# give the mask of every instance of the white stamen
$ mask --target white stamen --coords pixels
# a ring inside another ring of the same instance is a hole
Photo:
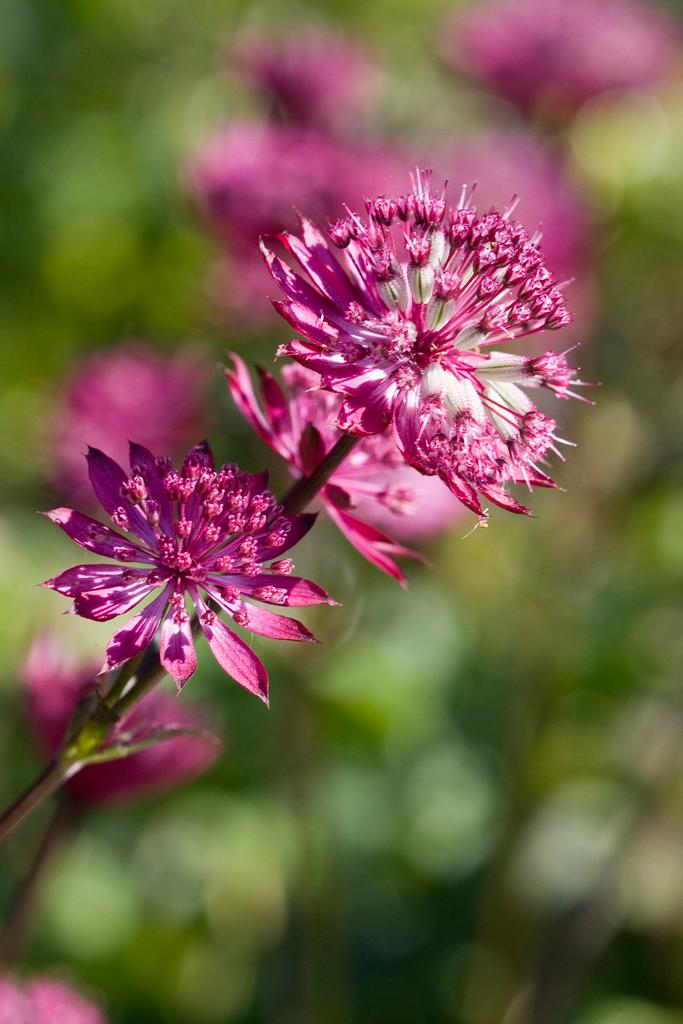
[[[456,378],[451,372],[447,371],[437,362],[428,367],[422,379],[420,392],[422,397],[436,395],[440,397],[446,409],[454,416],[467,413],[480,423],[486,422],[486,414],[477,390],[468,378]]]
[[[430,264],[419,267],[412,267],[408,274],[411,293],[414,301],[419,304],[425,304],[429,302],[432,296],[434,287],[435,277],[434,267]]]

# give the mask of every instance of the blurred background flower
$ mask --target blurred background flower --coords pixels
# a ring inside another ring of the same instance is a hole
[[[206,434],[211,420],[206,406],[212,366],[201,349],[185,347],[170,355],[163,355],[147,343],[131,340],[112,346],[80,362],[69,379],[61,383],[61,394],[48,421],[43,442],[54,464],[53,477],[55,486],[63,497],[75,504],[85,502],[90,509],[94,501],[85,456],[88,445],[104,450],[118,461],[126,463],[130,439],[170,458],[178,455]]]
[[[111,736],[109,744],[145,742],[167,730],[188,730],[189,734],[165,739],[127,757],[86,768],[69,780],[68,787],[71,793],[80,800],[95,804],[117,800],[130,800],[180,786],[206,771],[220,753],[220,740],[208,732],[208,714],[160,690],[155,690],[142,700],[126,719],[122,720]],[[78,703],[91,695],[97,684],[98,664],[78,663],[55,635],[45,634],[36,638],[29,651],[22,672],[27,714],[33,732],[44,754],[51,758],[59,749]]]
[[[0,977],[0,1021],[4,1024],[50,1024],[58,1021],[62,1024],[105,1024],[105,1017],[98,1007],[64,983],[46,976],[33,978],[25,984],[10,977]]]
[[[655,0],[572,0],[571,5],[558,0],[483,0],[453,16],[443,51],[448,62],[478,80],[526,114],[542,117],[556,123],[569,117],[585,102],[605,92],[643,89],[663,82],[680,60],[680,27]]]
[[[375,103],[378,81],[378,71],[362,41],[324,27],[299,26],[296,30],[270,32],[253,30],[238,37],[227,56],[225,65],[242,77],[246,85],[256,91],[269,118],[303,126],[316,126],[327,132],[353,130]]]

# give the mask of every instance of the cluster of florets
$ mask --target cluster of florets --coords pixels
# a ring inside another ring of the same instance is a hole
[[[453,341],[464,328],[472,331],[529,333],[533,330],[563,327],[572,321],[562,294],[545,264],[536,238],[531,238],[523,226],[511,218],[512,206],[502,214],[493,209],[481,216],[469,204],[464,192],[459,207],[449,210],[443,197],[430,194],[428,178],[424,175],[417,180],[416,191],[397,198],[381,196],[367,201],[367,220],[351,214],[329,226],[329,236],[338,249],[348,248],[352,243],[374,279],[378,297],[387,308],[409,314],[414,307],[420,307],[420,315],[410,317],[417,330],[437,332]]]
[[[129,474],[103,453],[92,448],[87,456],[94,492],[116,526],[134,540],[70,509],[55,509],[49,515],[77,544],[122,563],[141,562],[141,566],[78,565],[45,584],[74,599],[73,612],[102,622],[132,609],[145,597],[158,591],[158,596],[115,634],[108,646],[104,669],[111,669],[144,650],[161,625],[161,662],[180,687],[197,668],[191,617],[186,605],[188,597],[217,660],[238,682],[265,698],[268,689],[265,670],[250,648],[217,617],[217,610],[224,610],[236,624],[258,634],[292,640],[314,640],[312,634],[296,620],[269,611],[252,601],[291,606],[330,602],[322,588],[292,576],[293,562],[281,556],[312,527],[314,515],[287,516],[266,487],[266,474],[252,475],[231,464],[215,470],[209,446],[201,443],[190,452],[178,473],[166,458],[156,458],[140,445],[131,445]]]
[[[307,340],[295,340],[280,349],[320,375],[322,386],[343,395],[337,421],[340,428],[358,434],[381,433],[391,422],[402,457],[425,474],[439,474],[459,499],[480,516],[486,515],[479,494],[513,511],[526,511],[505,489],[510,481],[549,486],[553,482],[537,465],[556,444],[555,423],[538,411],[524,389],[545,386],[563,398],[571,395],[570,384],[579,385],[564,356],[550,350],[538,357],[495,351],[492,347],[529,335],[566,326],[572,321],[561,288],[545,263],[537,236],[531,236],[512,216],[514,202],[503,213],[493,210],[480,215],[471,203],[472,195],[464,188],[457,207],[448,207],[444,194],[432,194],[429,173],[417,173],[411,193],[397,197],[381,196],[367,201],[367,218],[350,212],[329,227],[330,241],[340,251],[344,266],[335,258],[325,236],[304,219],[301,238],[285,233],[276,237],[307,273],[308,281],[296,274],[268,246],[262,246],[269,268],[287,297],[274,306]]]

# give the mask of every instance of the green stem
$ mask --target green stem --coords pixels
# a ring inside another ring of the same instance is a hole
[[[0,817],[0,843],[12,833],[22,822],[60,787],[65,780],[68,773],[67,767],[58,760],[53,760],[27,789]]]
[[[301,512],[306,507],[325,485],[360,440],[359,437],[348,434],[343,434],[312,473],[295,482],[282,500],[283,508],[286,514],[293,514]]]
[[[63,785],[68,778],[87,765],[89,756],[96,752],[106,740],[118,722],[158,683],[165,673],[160,661],[158,652],[150,649],[145,656],[133,658],[122,666],[105,699],[95,702],[92,710],[69,738],[68,744],[25,791],[0,817],[0,844],[4,841],[25,819]],[[282,503],[285,513],[290,515],[302,511],[320,491],[359,441],[358,437],[344,433],[312,473],[297,481],[284,496]],[[192,624],[193,635],[199,631],[199,625],[196,615]],[[127,683],[135,677],[135,681],[126,692]]]
[[[0,962],[10,966],[18,961],[29,931],[32,915],[46,871],[65,839],[80,821],[80,811],[67,800],[62,799],[47,827],[28,870],[20,884],[11,904],[7,922],[0,940]]]

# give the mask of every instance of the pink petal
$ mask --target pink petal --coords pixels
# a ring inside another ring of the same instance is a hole
[[[309,580],[297,577],[287,576],[280,576],[273,574],[263,574],[258,576],[241,578],[238,587],[241,593],[251,597],[256,596],[255,591],[267,587],[274,587],[285,591],[287,595],[283,605],[293,607],[303,607],[324,604],[333,605],[337,603],[327,594],[325,590]],[[280,604],[276,601],[272,602],[259,595],[256,599],[268,603]]]
[[[66,508],[56,508],[45,514],[74,541],[81,546],[100,555],[117,559],[123,562],[135,561],[150,562],[150,553],[138,545],[133,543],[115,531],[94,519],[79,512]]]
[[[296,619],[273,612],[253,604],[244,605],[242,612],[248,616],[248,621],[238,624],[246,630],[273,639],[317,643],[315,636],[300,622]]]
[[[312,354],[317,350],[326,348],[335,342],[339,332],[326,321],[321,319],[319,312],[302,303],[285,300],[273,300],[272,303],[277,312],[296,330],[309,340],[308,351]],[[299,345],[303,351],[307,347],[298,339],[283,347],[285,351],[293,345]],[[311,369],[317,369],[312,364]]]
[[[151,643],[158,628],[166,606],[172,592],[172,587],[168,584],[158,597],[132,618],[114,634],[107,647],[105,661],[101,672],[107,671],[119,665],[140,653]]]
[[[322,461],[326,453],[324,443],[319,431],[312,423],[308,423],[304,428],[301,433],[298,446],[299,463],[302,469],[305,474],[311,473]]]
[[[281,388],[271,373],[260,367],[256,367],[267,417],[275,433],[281,437],[288,434],[291,439],[292,431],[292,426],[288,402]]]
[[[133,583],[110,587],[81,593],[75,597],[73,608],[74,613],[82,617],[98,621],[107,621],[129,611],[153,590],[158,589],[159,583],[149,584],[144,578]]]
[[[406,577],[396,562],[389,556],[405,557],[417,560],[423,560],[419,554],[411,549],[395,543],[375,527],[360,520],[326,501],[326,509],[332,519],[354,547],[369,561],[382,571],[388,574],[403,586],[407,585]]]
[[[99,449],[90,447],[86,456],[90,480],[97,499],[110,516],[113,516],[117,509],[124,507],[134,532],[149,544],[154,544],[154,535],[146,519],[139,509],[129,504],[122,494],[122,488],[128,478],[121,467],[112,459]]]
[[[313,634],[298,620],[273,612],[254,604],[244,604],[239,610],[246,621],[239,620],[238,624],[241,628],[268,638],[304,642],[318,642]],[[206,591],[216,603],[233,615],[235,609],[224,602],[220,592],[209,586],[205,586]]]
[[[303,513],[288,517],[291,524],[291,528],[284,542],[280,545],[274,545],[260,548],[260,561],[266,562],[285,552],[298,543],[310,530],[313,526],[317,518],[317,513]]]
[[[288,460],[291,452],[283,441],[282,436],[283,431],[278,431],[272,421],[268,422],[261,409],[254,391],[250,375],[243,361],[234,354],[230,354],[232,359],[235,369],[226,368],[224,372],[225,379],[235,404],[245,420],[263,441],[272,449]],[[289,428],[291,435],[291,425],[287,424]]]
[[[195,672],[197,665],[197,657],[192,634],[191,620],[184,615],[179,616],[182,621],[177,621],[178,616],[172,613],[166,616],[162,625],[160,639],[160,658],[162,666],[172,676],[179,690]]]
[[[215,615],[207,616],[208,609],[204,601],[195,591],[192,595],[199,617],[201,626],[214,656],[223,670],[240,685],[268,704],[268,677],[264,666],[248,645],[233,632]]]
[[[481,493],[500,507],[506,510],[517,514],[532,515],[531,510],[515,499],[501,486],[496,487],[490,486],[491,487],[481,488]]]
[[[372,404],[368,404],[364,398],[346,397],[342,403],[337,418],[337,425],[342,431],[362,436],[366,436],[381,433],[385,430],[391,417],[391,410],[389,402],[372,400]]]
[[[346,308],[350,303],[359,301],[359,295],[352,287],[348,278],[330,251],[326,239],[308,219],[301,218],[304,240],[288,232],[277,235],[278,239],[300,264],[312,282],[329,301],[342,308]]]
[[[148,575],[149,569],[140,569],[124,568],[118,565],[98,564],[82,564],[74,567],[47,581],[42,585],[66,596],[75,597],[82,593],[107,588],[140,579]]]
[[[306,307],[320,315],[324,311],[332,316],[338,315],[338,311],[320,292],[313,288],[299,275],[294,272],[261,240],[260,248],[272,277],[287,297],[291,300]]]

